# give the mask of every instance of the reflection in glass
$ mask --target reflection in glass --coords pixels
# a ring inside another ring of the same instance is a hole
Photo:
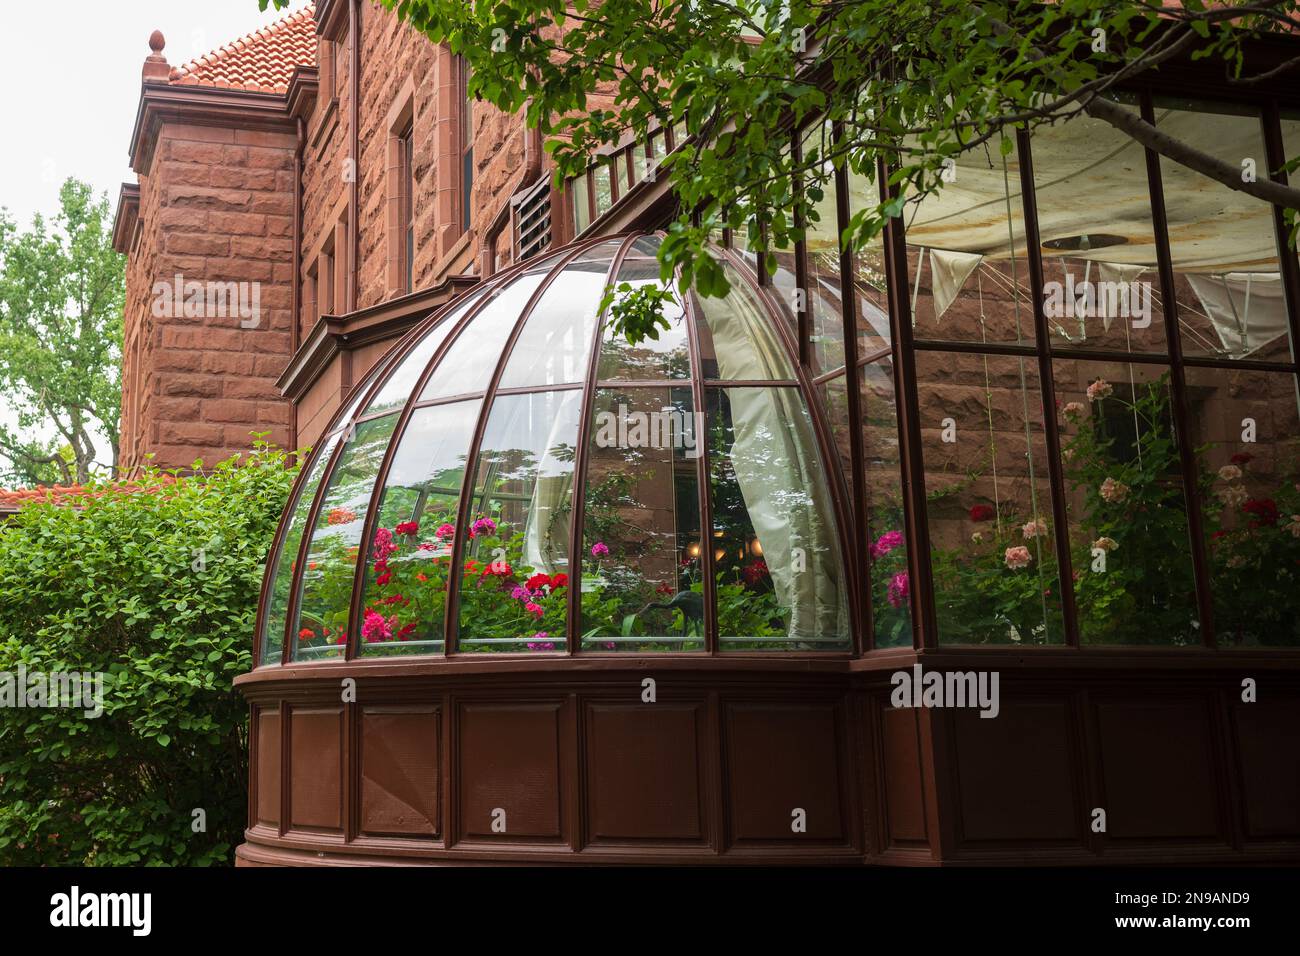
[[[383,491],[368,553],[363,596],[360,654],[436,653],[442,650],[449,567],[465,464],[481,401],[474,400],[417,409],[399,440]]]
[[[684,314],[679,301],[665,303],[663,315],[669,327],[657,329],[657,338],[643,340],[633,347],[607,323],[602,339],[598,368],[598,378],[602,381],[648,381],[686,379],[691,375]],[[624,259],[614,286],[627,283],[634,289],[646,286],[662,288],[659,263],[655,259],[640,257]],[[657,246],[657,241],[647,251],[652,257]]]
[[[489,291],[489,300],[456,337],[427,382],[420,395],[420,401],[484,392],[490,380],[516,322],[531,298],[555,264],[555,258],[551,257],[531,267],[513,281]]]
[[[1026,358],[918,351],[916,359],[932,568],[940,643],[1038,645],[1064,641],[1048,471],[1046,464],[1040,388],[1035,360]]]
[[[590,430],[584,504],[581,645],[583,650],[630,651],[702,650],[704,646],[704,613],[697,466],[703,439],[689,388],[601,389],[596,393]]]
[[[261,665],[280,664],[294,571],[302,538],[311,506],[316,496],[326,467],[338,443],[341,433],[337,431],[322,442],[306,465],[307,475],[295,502],[277,553],[270,560],[275,569],[266,603],[260,659]]]
[[[1291,373],[1190,368],[1186,373],[1192,443],[1198,450],[1198,482],[1211,581],[1215,638],[1220,647],[1300,646],[1300,418],[1297,414],[1296,379]]]
[[[731,381],[792,380],[795,375],[789,355],[772,322],[767,307],[732,265],[722,262],[722,270],[731,286],[725,297],[697,298],[701,372],[704,378]]]
[[[395,413],[360,423],[344,447],[327,486],[308,547],[292,647],[291,660],[342,656],[348,632],[351,596],[365,518],[382,459],[399,416]]]
[[[909,572],[901,478],[901,464],[893,360],[888,356],[860,368],[864,466],[871,593],[876,647],[911,646],[911,606],[914,595]]]
[[[1066,123],[1039,127],[1033,132],[1032,151],[1044,278],[1043,303],[1054,345],[1136,352],[1164,353],[1167,349],[1144,147],[1103,120],[1081,117]]]
[[[591,342],[601,298],[605,289],[610,261],[620,242],[616,240],[598,245],[565,266],[534,305],[513,347],[499,387],[503,389],[530,386],[549,386],[583,381],[590,360]]]
[[[809,414],[797,390],[789,388],[738,387],[708,389],[709,462],[714,531],[708,545],[713,551],[718,597],[717,613],[720,647],[732,651],[799,650],[843,650],[850,644],[847,582],[830,494]]]
[[[913,322],[917,338],[1008,344],[1033,344],[1034,338],[1032,303],[1024,240],[1025,230],[1019,184],[1019,164],[1015,151],[1004,157],[995,142],[961,153],[952,169],[953,180],[905,211],[908,285]],[[874,185],[854,182],[854,208],[870,200],[874,206]]]
[[[1183,351],[1185,355],[1288,362],[1291,358],[1286,308],[1279,269],[1272,206],[1162,157],[1161,171]],[[1268,176],[1260,117],[1257,109],[1196,101],[1157,99],[1155,105],[1156,126],[1180,141],[1236,167],[1253,161],[1261,178]]]
[[[1175,437],[1168,369],[1160,366],[1113,363],[1056,361],[1054,367],[1071,550],[1081,643],[1190,645],[1200,643],[1185,497]]]
[[[418,380],[447,336],[482,295],[482,289],[476,289],[465,296],[464,301],[446,316],[415,345],[384,384],[365,410],[365,414],[369,415],[401,409],[410,396]]]
[[[465,530],[466,540],[460,572],[459,651],[532,651],[563,650],[565,646],[572,482],[582,393],[577,389],[496,397],[490,413],[475,468],[475,489]]]

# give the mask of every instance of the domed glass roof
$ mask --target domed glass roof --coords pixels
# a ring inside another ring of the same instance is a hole
[[[827,471],[828,433],[795,357],[788,320],[733,252],[714,250],[732,288],[726,298],[687,297],[667,311],[668,328],[634,348],[610,332],[599,306],[607,284],[625,290],[659,282],[656,235],[641,235],[580,243],[500,274],[425,321],[376,366],[334,420],[304,467],[272,552],[260,621],[260,664],[356,656],[462,653],[846,651],[851,645],[849,598],[839,476]]]

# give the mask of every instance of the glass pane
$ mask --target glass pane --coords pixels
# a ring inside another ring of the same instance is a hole
[[[448,334],[482,295],[482,290],[478,289],[467,294],[459,305],[440,321],[404,358],[367,407],[365,415],[401,409],[409,397],[421,375]]]
[[[888,283],[885,269],[883,236],[879,236],[853,254],[854,279],[857,293],[858,355],[860,359],[876,354],[891,347],[892,335],[889,318]],[[861,176],[850,170],[848,178],[850,214],[862,208],[855,203],[870,203],[875,206],[878,189],[874,179]]]
[[[769,309],[759,299],[746,280],[730,264],[722,263],[722,269],[731,286],[726,297],[696,297],[702,373],[705,378],[732,381],[757,381],[794,378],[795,374],[789,355],[777,332]]]
[[[1272,206],[1227,187],[1162,157],[1161,168],[1183,351],[1187,355],[1212,355],[1224,358],[1288,362],[1291,358],[1286,309],[1279,270]],[[1252,163],[1260,179],[1268,176],[1260,118],[1255,109],[1194,101],[1158,99],[1155,104],[1156,126],[1167,133],[1201,151],[1245,170]]]
[[[1165,353],[1167,348],[1144,150],[1136,141],[1104,121],[1081,117],[1066,123],[1039,127],[1033,132],[1032,150],[1045,286],[1043,301],[1054,345],[1131,352]]]
[[[1198,449],[1201,504],[1211,578],[1215,636],[1220,647],[1300,646],[1300,418],[1297,414],[1296,377],[1289,373],[1188,368],[1186,377],[1193,445]]]
[[[679,388],[601,389],[595,395],[585,490],[581,642],[582,650],[639,651],[701,650],[704,646],[702,581],[700,574],[700,528],[697,466],[704,429],[695,412],[690,389]],[[751,569],[761,567],[761,559],[753,559]]]
[[[311,506],[321,482],[326,467],[342,433],[337,432],[322,441],[309,462],[304,465],[308,472],[292,511],[279,549],[271,560],[275,570],[267,600],[260,658],[262,664],[280,664],[294,571],[301,542]]]
[[[534,306],[513,348],[500,384],[501,388],[557,385],[584,381],[590,363],[591,343],[601,298],[604,292],[611,258],[620,243],[614,241],[600,244],[563,268]]]
[[[861,367],[861,399],[863,422],[863,445],[872,604],[876,647],[911,646],[911,604],[913,597],[907,560],[898,424],[893,359],[887,357]]]
[[[1019,183],[1019,163],[1015,152],[1003,157],[996,141],[960,155],[951,170],[952,180],[908,211],[906,225],[908,281],[912,315],[917,337],[925,339],[1027,344],[1034,341],[1032,301],[1024,241],[1025,232]]]
[[[796,390],[790,388],[738,387],[708,390],[710,491],[713,511],[713,547],[718,594],[718,625],[721,650],[733,651],[845,650],[850,644],[848,592],[832,500],[808,412]]]
[[[484,392],[489,383],[515,324],[532,296],[557,261],[553,256],[538,262],[512,281],[488,292],[489,300],[454,340],[420,394],[420,401]]]
[[[1048,472],[1045,451],[1040,386],[1035,359],[932,352],[916,353],[920,425],[924,458],[929,533],[939,641],[948,644],[1052,645],[1064,641]]]
[[[581,234],[590,224],[590,216],[587,175],[584,173],[570,181],[569,186],[571,194],[575,227],[575,235]]]
[[[565,647],[572,477],[582,394],[576,389],[532,394],[499,396],[493,403],[476,468],[476,487],[460,581],[459,650],[464,652],[561,650]]]
[[[816,201],[807,226],[805,242],[810,286],[807,296],[810,324],[810,352],[814,374],[823,374],[845,366],[843,306],[840,267],[840,241],[837,217],[837,202],[838,192],[832,163],[821,162],[819,177],[809,177],[805,182],[805,189],[815,186],[822,190],[822,199]],[[824,153],[829,144],[829,129],[819,124],[805,139],[802,148],[805,161],[811,163]]]
[[[1072,560],[1082,643],[1184,645],[1200,643],[1184,489],[1175,439],[1168,370],[1161,366],[1057,360],[1054,367]]]
[[[669,325],[668,329],[658,329],[658,338],[644,340],[634,347],[628,345],[624,337],[615,335],[607,323],[603,334],[597,375],[601,381],[653,381],[690,378],[690,365],[686,326],[680,302],[665,303],[663,316]],[[652,259],[624,259],[615,283],[616,287],[626,283],[635,288],[651,285],[662,288],[658,262]]]
[[[613,191],[611,177],[611,168],[607,161],[602,159],[590,172],[595,191],[596,217],[601,216],[613,206]]]
[[[342,655],[348,632],[351,595],[362,532],[371,496],[383,456],[399,415],[386,416],[357,424],[353,437],[347,441],[328,483],[307,551],[307,566],[304,570],[297,619],[293,627],[292,660],[312,660]]]
[[[377,525],[369,548],[362,616],[360,654],[431,654],[442,651],[449,562],[466,459],[482,402],[474,400],[415,410],[396,448],[380,502]]]

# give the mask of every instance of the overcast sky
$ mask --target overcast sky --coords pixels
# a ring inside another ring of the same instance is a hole
[[[149,51],[148,38],[154,29],[162,30],[166,43],[163,55],[175,67],[305,6],[306,0],[294,0],[286,11],[260,11],[256,0],[66,0],[60,4],[6,3],[0,41],[0,119],[6,132],[4,149],[0,149],[0,203],[21,228],[28,227],[35,212],[49,216],[57,210],[58,187],[68,175],[90,183],[97,192],[106,192],[114,205],[121,183],[137,181],[128,164],[128,148],[139,99],[142,64]],[[9,404],[0,393],[0,421],[14,422]]]

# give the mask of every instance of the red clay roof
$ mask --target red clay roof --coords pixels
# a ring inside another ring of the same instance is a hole
[[[169,80],[171,84],[217,87],[269,93],[286,93],[295,66],[316,66],[317,44],[313,3],[303,8],[171,71]]]
[[[75,504],[81,499],[87,497],[98,497],[110,489],[106,487],[89,488],[79,485],[52,485],[26,489],[0,490],[0,512],[8,512],[16,510],[24,505],[36,502],[50,501],[62,505]],[[131,481],[116,483],[110,487],[117,490],[132,493],[141,491],[152,492],[163,486],[173,484],[175,480],[171,475],[161,475],[150,485],[144,485]]]

